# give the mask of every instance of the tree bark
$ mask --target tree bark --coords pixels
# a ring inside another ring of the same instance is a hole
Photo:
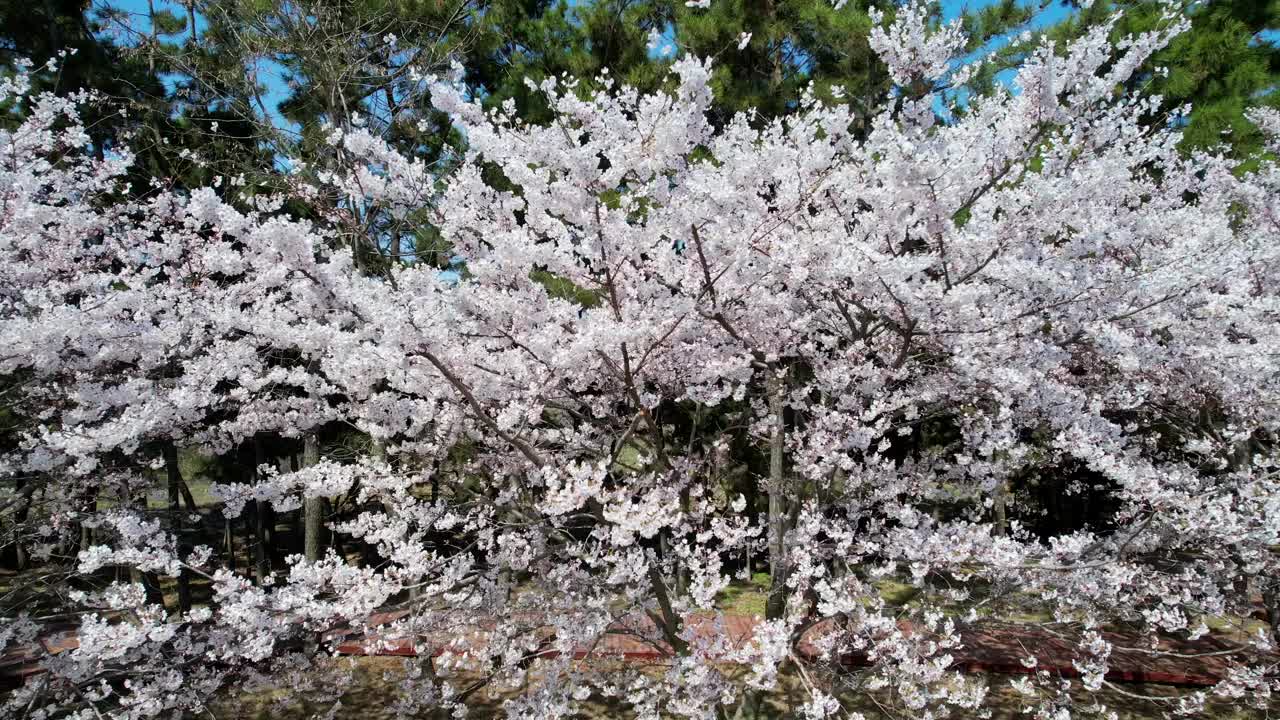
[[[1001,479],[996,487],[993,499],[993,524],[992,535],[996,537],[1004,537],[1007,533],[1007,501],[1009,488],[1007,479]]]
[[[785,585],[787,573],[786,562],[786,499],[783,494],[784,484],[785,419],[784,410],[785,378],[777,371],[771,369],[767,384],[768,403],[773,426],[770,442],[770,463],[768,493],[768,543],[771,584],[766,606],[766,617],[770,619],[780,618],[784,614],[786,593]]]
[[[197,507],[189,486],[184,479],[180,477],[179,488],[182,498],[189,512],[194,513],[198,512]]]
[[[168,510],[171,531],[177,540],[180,558],[186,555],[187,543],[184,537],[184,523],[180,505],[181,487],[184,485],[180,470],[176,445],[171,440],[163,444],[162,452],[167,476]],[[191,610],[190,580],[188,571],[182,567],[177,578],[178,611],[185,613]]]
[[[224,516],[224,549],[226,554],[229,569],[234,574],[237,568],[235,552],[235,531],[232,518]]]
[[[155,15],[154,0],[148,0],[148,20],[150,27],[150,43],[147,48],[148,54],[148,69],[149,73],[154,73],[155,69],[155,55],[158,45],[158,31],[155,20]]]
[[[318,561],[322,551],[321,539],[324,500],[320,497],[307,497],[304,501],[304,558],[310,564]],[[304,445],[302,463],[303,467],[312,467],[318,464],[320,455],[318,436],[314,433],[309,433],[304,440]]]
[[[268,503],[256,499],[254,518],[254,549],[255,577],[260,586],[264,583],[271,570],[268,560],[266,530]],[[255,437],[253,441],[254,451],[254,464],[251,474],[254,486],[260,481],[258,467],[265,463],[265,451],[261,438]]]
[[[61,50],[64,46],[61,33],[58,24],[58,15],[54,7],[52,0],[44,0],[43,4],[48,26],[47,24],[50,46],[50,52],[55,54]]]
[[[142,585],[144,589],[147,603],[164,607],[164,597],[154,573],[150,572],[144,572],[132,564],[129,568],[131,582]],[[132,507],[141,515],[145,515],[147,508],[147,496],[145,491],[130,495],[128,491],[121,499],[123,506]]]
[[[30,561],[30,557],[22,540],[23,531],[29,515],[30,497],[19,499],[21,503],[15,513],[15,569],[20,572],[27,569]],[[25,479],[19,474],[15,481],[15,494],[22,497],[25,487]]]
[[[79,526],[78,550],[84,550],[90,547],[94,543],[95,537],[94,529],[81,522]],[[88,497],[81,509],[84,514],[95,514],[97,510],[98,486],[90,486]]]
[[[689,569],[686,563],[678,563],[676,570],[676,574],[674,579],[675,585],[675,591],[677,596],[683,596],[688,592],[691,580]],[[688,513],[691,507],[690,494],[688,488],[686,487],[681,489],[680,494],[680,504],[682,512]]]
[[[1273,643],[1280,645],[1280,598],[1275,587],[1271,587],[1264,591],[1262,595],[1267,621],[1270,625],[1273,638]]]

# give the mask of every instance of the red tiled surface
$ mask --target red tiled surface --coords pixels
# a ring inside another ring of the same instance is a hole
[[[962,645],[947,651],[953,658],[953,667],[964,671],[1021,674],[1044,670],[1067,678],[1079,675],[1071,663],[1076,654],[1073,642],[1039,626],[1011,623],[983,622],[961,629]],[[1192,641],[1163,638],[1157,648],[1150,648],[1142,637],[1106,632],[1102,636],[1114,645],[1107,679],[1118,682],[1140,682],[1200,686],[1214,684],[1225,675],[1232,662],[1228,644],[1211,636]],[[461,653],[484,644],[493,622],[484,620],[452,623],[447,630],[415,634],[411,640],[390,627],[408,618],[406,611],[375,614],[365,626],[370,631],[334,630],[320,637],[340,654],[410,656],[428,652],[436,656]],[[574,656],[622,659],[633,661],[664,662],[671,652],[648,616],[633,615],[624,617],[590,647],[574,647]],[[41,638],[39,644],[11,650],[0,657],[0,684],[14,684],[40,671],[39,658],[77,648],[74,628],[69,626]],[[760,619],[754,616],[734,615],[724,616],[696,615],[686,618],[689,632],[696,638],[712,640],[722,631],[730,649],[748,644]],[[553,655],[554,631],[531,616],[511,618],[531,630],[541,643],[535,653]],[[820,624],[808,630],[796,647],[800,655],[816,655],[815,642],[831,625]],[[869,666],[866,656],[851,655],[840,659],[851,666]],[[1037,668],[1027,668],[1021,660],[1033,656],[1037,659]],[[903,632],[915,632],[909,624],[898,623]],[[389,627],[380,638],[377,627]],[[1154,653],[1124,648],[1146,648]]]
[[[961,646],[946,651],[953,657],[953,667],[963,671],[1009,674],[1030,674],[1042,669],[1062,678],[1080,676],[1072,663],[1077,654],[1074,641],[1039,626],[1013,623],[983,622],[961,629]],[[1103,631],[1103,638],[1114,645],[1106,678],[1114,682],[1139,682],[1199,686],[1213,685],[1224,677],[1232,664],[1231,644],[1210,635],[1193,642],[1163,637],[1155,648],[1142,636]],[[607,634],[591,647],[574,647],[574,657],[604,657],[660,662],[670,657],[670,645],[660,640],[653,624],[647,617],[625,618],[625,632]],[[722,628],[731,647],[741,647],[750,641],[759,619],[753,616],[722,616],[717,623],[707,616],[692,616],[685,620],[693,635],[706,637]],[[343,654],[416,655],[414,643],[407,638],[379,642],[375,635],[351,636],[336,643],[336,651]],[[445,638],[422,635],[417,637],[418,650],[436,655],[465,652],[468,643],[459,637]],[[809,629],[796,647],[801,655],[816,656],[815,640],[828,629],[821,624]],[[840,660],[851,666],[870,666],[865,655],[847,655]],[[1033,656],[1038,663],[1030,669],[1022,661]],[[548,637],[539,653],[551,655]],[[904,621],[898,626],[908,634],[914,630]]]

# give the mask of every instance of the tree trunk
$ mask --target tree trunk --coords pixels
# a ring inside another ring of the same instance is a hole
[[[23,530],[28,518],[31,499],[29,495],[23,498],[26,480],[19,474],[15,480],[15,495],[21,498],[20,503],[15,513],[14,521],[15,525],[15,569],[19,572],[27,569],[30,561],[30,557],[22,540]]]
[[[54,7],[52,0],[43,0],[45,15],[46,15],[50,46],[50,52],[55,54],[61,50],[64,46],[60,29],[58,23],[58,14]]]
[[[1276,587],[1272,586],[1265,590],[1262,594],[1263,603],[1265,610],[1267,621],[1271,627],[1272,639],[1273,644],[1280,646],[1280,593],[1277,593]]]
[[[688,591],[691,582],[689,569],[686,563],[681,562],[676,565],[676,574],[674,579],[675,585],[675,592],[677,597],[684,596]],[[691,507],[690,494],[687,487],[680,490],[680,503],[682,512],[688,513]]]
[[[158,31],[155,20],[154,0],[148,0],[148,20],[150,27],[150,42],[148,46],[148,69],[149,73],[154,73],[155,67],[155,54],[158,44],[157,31]]]
[[[331,533],[328,537],[329,544],[332,546],[334,552],[341,558],[345,559],[347,555],[347,548],[343,541],[341,533]],[[330,503],[327,499],[323,501],[326,515],[332,515],[335,511],[334,503]]]
[[[255,577],[260,586],[264,583],[271,570],[268,560],[266,530],[268,503],[260,500],[255,501],[254,525],[253,529],[255,573]],[[251,475],[254,486],[260,481],[258,467],[265,463],[265,451],[261,438],[255,436],[253,441],[254,451],[254,464]]]
[[[232,518],[224,516],[224,548],[227,558],[229,570],[234,574],[237,568],[235,552],[235,531]]]
[[[134,566],[129,566],[131,583],[143,585],[147,603],[164,607],[164,598],[154,572],[145,572]],[[131,507],[140,515],[145,515],[147,508],[147,496],[144,489],[140,494],[135,492],[130,496],[129,490],[121,499],[122,506]]]
[[[164,606],[164,598],[153,573],[143,571],[132,565],[129,569],[131,582],[143,586],[147,604]]]
[[[163,445],[162,451],[167,477],[168,489],[168,511],[171,531],[176,539],[180,557],[186,556],[187,546],[184,536],[184,524],[180,504],[181,487],[183,483],[178,461],[177,446],[170,440]],[[177,579],[177,590],[179,611],[185,613],[190,611],[191,605],[189,574],[187,570],[182,568]]]
[[[992,535],[996,537],[1004,537],[1007,533],[1007,499],[1009,492],[1008,480],[1002,478],[997,485],[993,499],[993,524]]]
[[[784,487],[784,473],[785,425],[784,410],[785,378],[776,371],[771,370],[767,383],[769,409],[773,424],[770,446],[770,465],[768,491],[769,498],[767,526],[771,586],[766,605],[766,617],[770,619],[780,618],[784,614],[786,593],[786,499],[783,495]]]
[[[79,523],[79,527],[78,550],[84,550],[90,547],[95,542],[95,536],[94,529],[88,526],[83,523]],[[82,512],[86,514],[92,514],[97,512],[97,503],[98,489],[96,485],[89,488],[89,495],[85,503],[82,507]]]
[[[321,539],[324,499],[320,497],[307,497],[304,501],[304,557],[308,563],[318,562],[322,551]],[[302,463],[304,467],[311,467],[318,464],[320,455],[318,436],[314,433],[310,433],[305,437]]]

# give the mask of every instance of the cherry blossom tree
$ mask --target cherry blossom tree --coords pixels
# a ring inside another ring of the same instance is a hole
[[[1013,86],[938,113],[970,71],[958,26],[931,27],[920,6],[877,20],[871,39],[896,84],[862,140],[854,110],[808,98],[792,115],[760,125],[744,114],[716,132],[708,120],[710,63],[691,57],[674,63],[674,91],[646,96],[600,77],[600,92],[581,93],[569,77],[542,82],[555,122],[527,125],[510,108],[488,112],[459,84],[438,81],[432,99],[465,133],[468,155],[444,178],[355,125],[331,131],[334,165],[297,168],[290,194],[233,201],[212,189],[127,195],[120,183],[130,155],[86,156],[77,107],[92,97],[28,96],[21,77],[3,84],[3,98],[24,104],[27,119],[0,138],[0,367],[11,412],[26,424],[1,468],[21,482],[3,511],[35,558],[58,563],[60,535],[88,526],[94,535],[63,568],[64,607],[78,616],[78,648],[43,659],[44,670],[5,700],[6,714],[143,717],[201,709],[215,694],[275,686],[340,693],[341,683],[322,671],[338,637],[400,610],[369,637],[417,646],[395,701],[400,712],[463,708],[482,686],[522,688],[505,706],[510,717],[566,717],[587,698],[610,698],[642,717],[742,717],[790,677],[805,688],[804,717],[856,717],[849,699],[867,693],[901,716],[980,715],[997,680],[952,669],[962,632],[1008,602],[1038,605],[1077,649],[1078,682],[1035,673],[1014,683],[1038,717],[1066,717],[1103,686],[1113,645],[1101,631],[1122,623],[1152,638],[1203,636],[1207,616],[1248,616],[1261,593],[1275,618],[1280,513],[1275,446],[1280,171],[1271,158],[1243,177],[1219,154],[1178,155],[1178,122],[1150,123],[1159,101],[1114,91],[1186,24],[1171,13],[1159,31],[1110,45],[1104,25],[1062,48],[1045,42],[1020,68]],[[252,580],[207,546],[184,547],[169,524],[133,505],[85,499],[133,496],[151,483],[166,443],[225,455],[269,437],[300,438],[330,422],[356,427],[384,450],[353,461],[330,457],[281,471],[256,455],[254,476],[216,488],[228,517],[252,503],[287,513],[319,498],[354,497],[354,511],[330,523],[331,532],[372,549],[374,558],[292,556]],[[1003,516],[1010,480],[1030,472],[1075,474],[1104,489],[1114,506],[1108,523],[1045,536]],[[349,253],[366,211],[399,217],[426,210],[466,265],[458,283],[416,263],[363,273]],[[1274,636],[1264,631],[1230,649],[1231,673],[1218,687],[1176,698],[1175,708],[1193,714],[1209,699],[1265,703],[1275,685]],[[758,556],[768,557],[771,585],[766,615],[749,638],[730,639],[715,597]],[[88,583],[112,566],[209,582],[209,602],[170,613],[133,582]],[[604,661],[610,635],[627,634],[669,657],[659,672]],[[745,440],[767,463],[747,478],[762,503],[740,496],[735,451]],[[49,621],[15,611],[3,624],[6,644],[31,643]],[[919,590],[912,604],[888,607],[875,581],[904,574]],[[1253,117],[1280,154],[1280,114]],[[311,203],[314,219],[290,218],[285,203]]]

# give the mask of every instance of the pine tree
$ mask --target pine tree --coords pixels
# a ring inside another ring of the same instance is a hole
[[[1182,146],[1185,151],[1211,148],[1226,142],[1234,156],[1244,161],[1262,149],[1262,136],[1244,114],[1251,108],[1263,106],[1280,107],[1280,47],[1262,37],[1265,31],[1280,29],[1280,3],[1276,0],[1219,0],[1207,3],[1184,2],[1184,11],[1191,21],[1190,28],[1153,57],[1145,69],[1130,81],[1124,91],[1160,95],[1163,99],[1159,115],[1150,119],[1154,123],[1171,122],[1184,123]],[[1161,4],[1150,0],[1100,0],[1054,31],[1065,38],[1075,36],[1119,11],[1125,13],[1113,31],[1113,40],[1151,29],[1160,22]],[[1175,118],[1177,110],[1190,103],[1192,111],[1186,119]]]

